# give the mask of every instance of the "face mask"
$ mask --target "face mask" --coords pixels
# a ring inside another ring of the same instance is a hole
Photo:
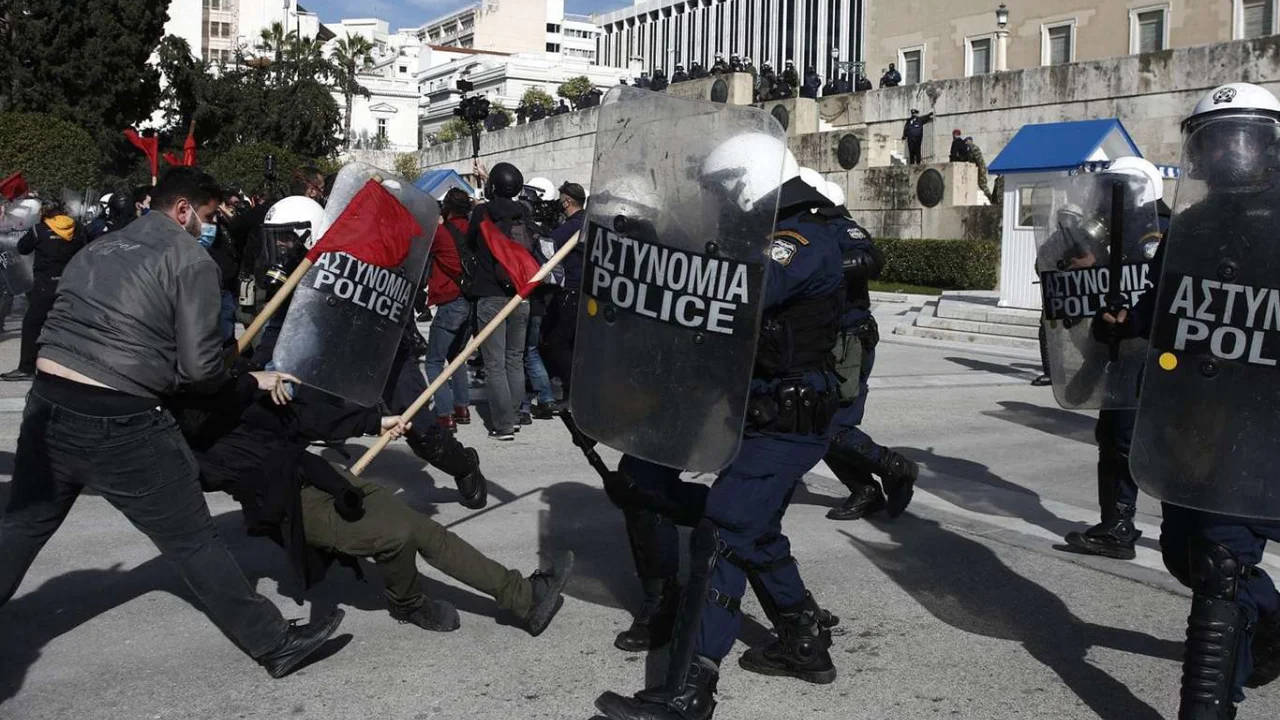
[[[184,228],[193,238],[200,239],[203,227],[203,222],[194,211],[194,207],[192,212]]]
[[[198,240],[202,247],[207,248],[211,247],[214,243],[216,239],[218,229],[216,224],[203,224]]]

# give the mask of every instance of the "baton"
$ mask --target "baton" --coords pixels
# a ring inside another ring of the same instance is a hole
[[[401,415],[401,420],[407,423],[423,408],[439,388],[453,376],[480,347],[487,338],[527,299],[518,293],[501,310],[468,344],[442,372]],[[580,231],[572,236],[528,281],[533,284],[540,283],[577,246],[580,236]],[[383,433],[349,471],[358,477],[379,453],[392,441],[389,433]]]
[[[1121,291],[1123,268],[1124,208],[1125,188],[1121,182],[1115,182],[1112,187],[1111,209],[1109,273],[1110,277],[1108,297],[1108,312],[1116,317],[1124,308],[1124,297]],[[1108,342],[1108,359],[1113,363],[1119,360],[1119,338],[1113,333]]]
[[[581,431],[574,420],[570,411],[566,410],[560,413],[560,418],[571,436],[573,444],[579,448],[590,465],[603,479],[607,479],[612,472],[594,449],[595,442]]]

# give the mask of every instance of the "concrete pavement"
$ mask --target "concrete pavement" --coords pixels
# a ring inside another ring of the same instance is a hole
[[[865,425],[878,442],[901,448],[924,467],[915,503],[898,521],[832,523],[823,515],[844,493],[823,465],[808,476],[785,521],[804,575],[820,602],[843,618],[832,651],[841,676],[829,687],[751,675],[737,667],[737,654],[766,636],[754,598],[746,598],[743,640],[723,665],[717,719],[829,718],[874,720],[1048,718],[1152,719],[1176,715],[1179,660],[1189,597],[1163,570],[1158,551],[1159,506],[1143,497],[1139,520],[1145,535],[1134,563],[1088,558],[1055,549],[1065,532],[1097,522],[1091,416],[1057,409],[1049,390],[1029,387],[1037,362],[1027,354],[979,347],[899,342],[884,331]],[[402,443],[392,447],[368,472],[490,555],[527,572],[556,549],[575,549],[578,569],[560,616],[537,640],[495,613],[492,602],[452,583],[420,562],[432,592],[459,605],[464,626],[452,634],[430,634],[388,618],[373,567],[365,584],[340,567],[303,599],[278,547],[244,535],[236,505],[221,495],[207,498],[225,538],[257,588],[295,618],[338,604],[348,609],[337,654],[282,681],[272,681],[211,625],[147,540],[98,497],[84,497],[32,567],[16,597],[0,610],[0,718],[591,718],[593,698],[605,689],[631,692],[660,676],[663,657],[622,654],[611,645],[639,600],[620,517],[558,422],[536,422],[509,444],[489,441],[479,423],[461,428],[460,439],[478,448],[492,485],[490,507],[475,513],[458,506],[450,478],[430,475]],[[24,387],[0,383],[0,473],[10,474]],[[1264,688],[1242,705],[1241,719],[1280,717],[1280,691]],[[0,336],[0,370],[16,362],[16,333]],[[876,313],[888,327],[907,307],[885,303]]]

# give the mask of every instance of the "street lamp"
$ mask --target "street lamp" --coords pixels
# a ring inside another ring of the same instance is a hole
[[[997,25],[996,38],[996,45],[995,72],[1007,71],[1007,56],[1009,33],[1007,29],[1009,22],[1009,9],[1002,2],[995,12]]]

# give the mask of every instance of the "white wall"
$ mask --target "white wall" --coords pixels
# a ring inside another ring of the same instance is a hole
[[[203,9],[202,0],[171,0],[168,7],[169,18],[164,27],[164,35],[169,36],[175,36],[186,40],[196,57],[200,57],[202,49],[202,27]]]

